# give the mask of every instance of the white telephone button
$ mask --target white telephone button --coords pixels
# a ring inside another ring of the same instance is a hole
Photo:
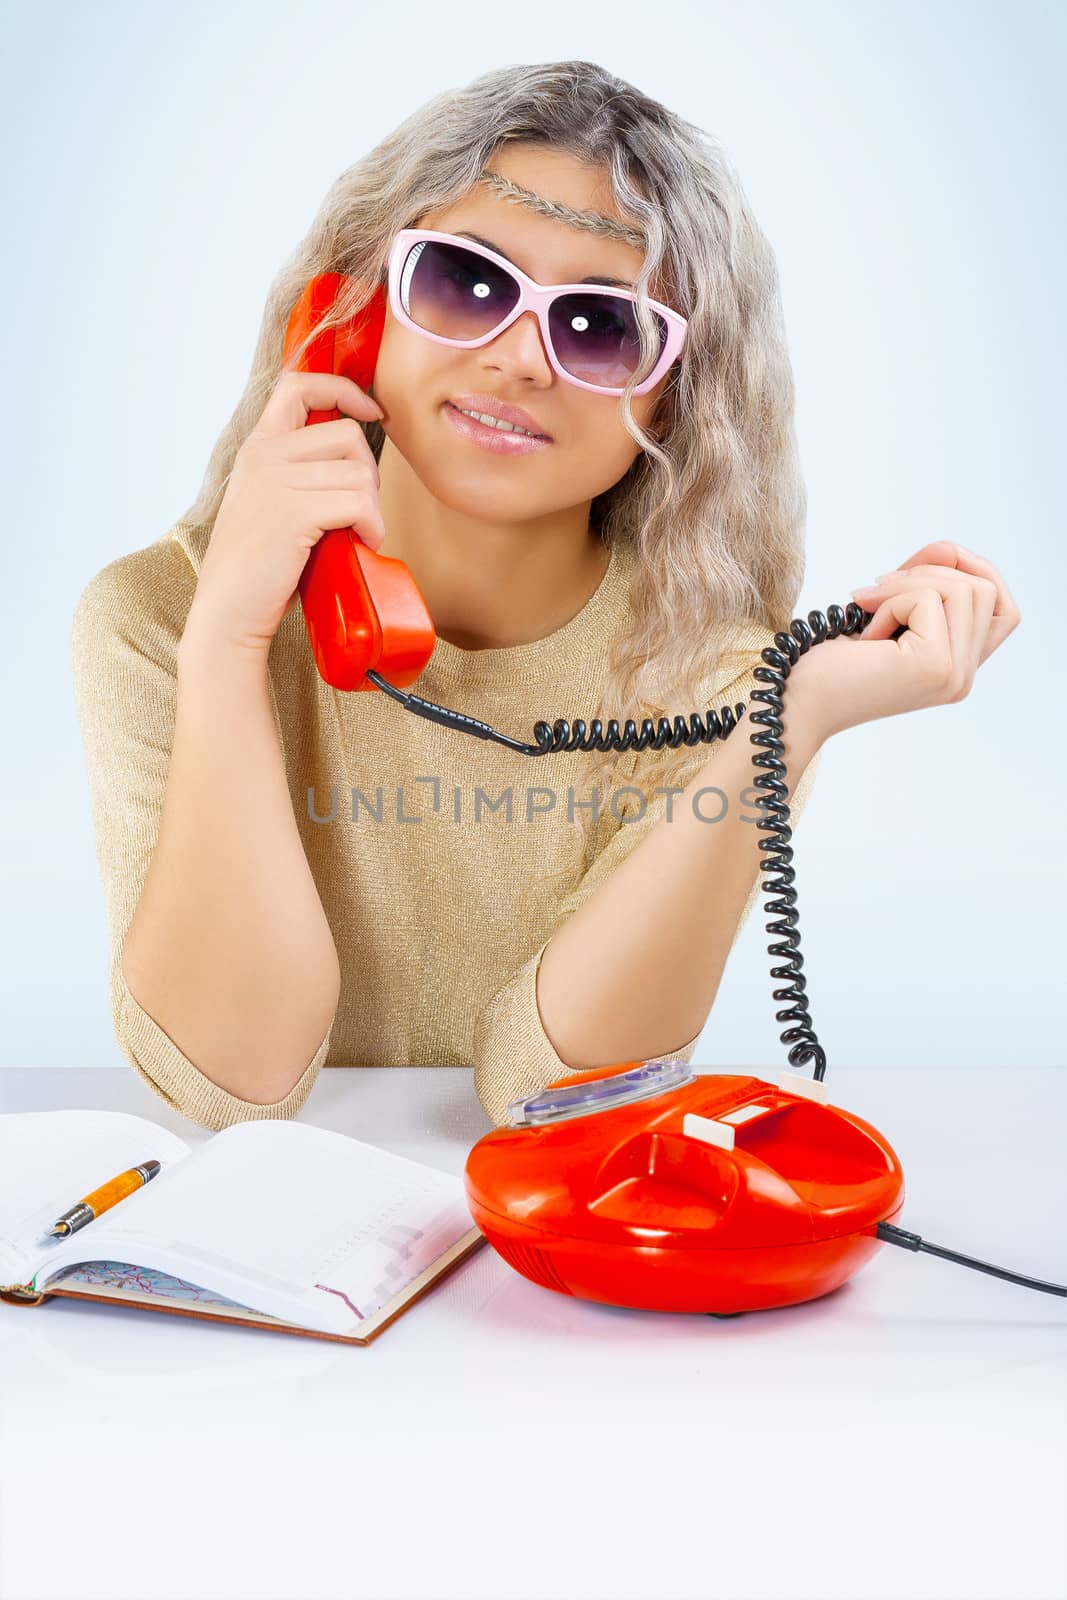
[[[723,1122],[701,1116],[695,1113],[686,1113],[683,1119],[683,1135],[694,1138],[731,1152],[734,1148],[735,1132],[733,1127]]]
[[[828,1104],[828,1090],[823,1082],[785,1069],[779,1074],[778,1085],[780,1089],[796,1095],[805,1097],[822,1104]]]

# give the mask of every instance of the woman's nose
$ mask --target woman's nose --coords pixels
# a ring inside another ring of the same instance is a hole
[[[489,342],[483,349],[482,356],[484,366],[498,369],[516,377],[531,377],[543,383],[552,381],[553,369],[546,350],[539,321],[533,310],[524,312],[506,329]]]

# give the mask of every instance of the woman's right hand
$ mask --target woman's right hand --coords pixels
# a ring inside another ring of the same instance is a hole
[[[336,373],[283,370],[258,422],[239,449],[212,531],[182,639],[206,636],[265,654],[282,620],[298,597],[298,584],[310,552],[326,531],[351,526],[371,549],[377,549],[386,535],[378,498],[378,467],[359,422],[383,416],[376,402],[351,380]],[[335,409],[347,415],[307,427],[308,412]]]

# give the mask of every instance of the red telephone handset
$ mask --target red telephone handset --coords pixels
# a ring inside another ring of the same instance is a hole
[[[420,675],[437,642],[431,616],[408,567],[401,560],[376,554],[363,542],[353,528],[327,530],[311,551],[298,585],[312,652],[320,674],[329,685],[342,690],[375,689],[365,674],[372,669],[397,688],[406,688]],[[313,339],[301,361],[299,370],[336,372],[351,379],[366,392],[371,388],[384,326],[386,307],[384,287],[379,286],[369,304],[349,322],[327,330]],[[284,361],[332,307],[345,280],[340,273],[323,273],[310,280],[293,309],[287,325]],[[340,410],[309,412],[308,424],[340,418]]]

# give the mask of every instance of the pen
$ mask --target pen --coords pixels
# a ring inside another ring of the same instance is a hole
[[[161,1162],[150,1160],[124,1172],[93,1191],[59,1217],[45,1236],[65,1237],[80,1229],[156,1176],[161,1169]]]

